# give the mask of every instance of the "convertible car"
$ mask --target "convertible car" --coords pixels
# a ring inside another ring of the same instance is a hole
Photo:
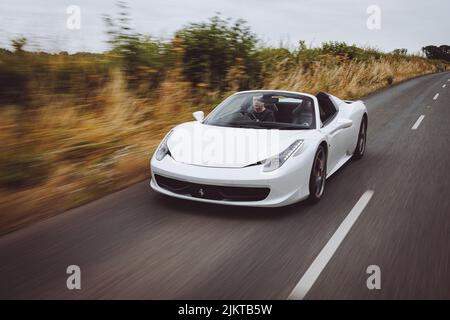
[[[230,96],[221,103],[205,118],[202,111],[194,112],[195,121],[180,124],[171,130],[162,141],[151,159],[151,179],[150,184],[153,189],[168,196],[204,202],[233,205],[271,207],[284,206],[306,199],[313,203],[319,201],[324,193],[326,179],[334,173],[351,158],[360,159],[365,153],[368,118],[366,107],[362,101],[345,101],[326,93],[321,92],[315,96],[310,94],[276,90],[255,90],[239,92]]]

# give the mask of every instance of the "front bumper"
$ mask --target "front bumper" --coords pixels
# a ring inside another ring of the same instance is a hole
[[[210,203],[244,206],[267,207],[276,207],[288,205],[307,198],[309,194],[309,178],[311,170],[308,161],[304,162],[301,166],[297,161],[288,161],[280,168],[272,172],[262,172],[261,165],[252,166],[241,168],[222,168],[198,166],[176,162],[173,158],[168,155],[160,161],[153,158],[151,162],[152,177],[149,185],[155,190],[161,193],[178,198]],[[210,199],[203,198],[200,196],[195,196],[173,192],[156,183],[155,175],[187,182],[199,185],[231,187],[256,188],[267,188],[271,190],[263,200],[253,201],[237,201]]]

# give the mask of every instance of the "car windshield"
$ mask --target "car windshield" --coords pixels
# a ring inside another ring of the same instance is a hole
[[[315,121],[314,106],[312,98],[299,94],[262,91],[254,91],[252,92],[239,93],[229,97],[216,107],[206,119],[204,124],[229,127],[256,128],[294,130],[311,129],[315,128]]]

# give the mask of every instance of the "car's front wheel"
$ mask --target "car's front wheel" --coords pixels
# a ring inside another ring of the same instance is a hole
[[[326,176],[327,164],[326,150],[325,150],[324,146],[320,145],[315,155],[312,169],[309,184],[309,190],[310,194],[308,200],[309,202],[314,203],[318,202],[321,198],[324,192]]]

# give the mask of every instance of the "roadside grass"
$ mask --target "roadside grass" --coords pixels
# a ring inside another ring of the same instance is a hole
[[[419,57],[415,57],[401,58],[390,56],[381,57],[377,59],[373,58],[363,61],[344,59],[334,56],[329,56],[321,60],[313,62],[306,70],[303,66],[291,68],[287,74],[276,74],[266,82],[265,87],[273,89],[286,89],[295,91],[317,93],[320,91],[328,92],[336,96],[351,100],[364,96],[379,89],[418,75],[425,74],[437,71],[436,66]]]

